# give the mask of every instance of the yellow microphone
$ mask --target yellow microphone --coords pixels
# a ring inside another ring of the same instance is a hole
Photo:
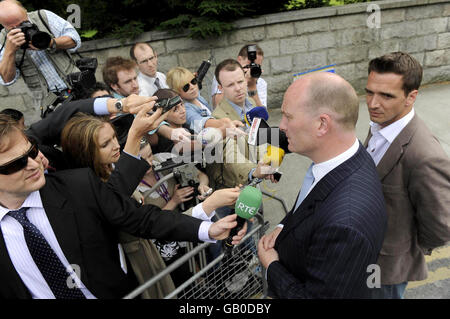
[[[275,168],[278,168],[281,164],[285,154],[284,150],[278,147],[269,144],[267,148],[267,152],[264,155],[262,160],[264,164],[270,165]]]

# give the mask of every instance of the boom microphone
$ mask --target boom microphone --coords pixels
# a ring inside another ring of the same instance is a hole
[[[242,228],[247,220],[253,217],[258,211],[261,205],[262,201],[262,194],[260,190],[254,187],[250,186],[246,186],[241,192],[235,204],[234,210],[237,215],[237,220],[238,225],[230,231],[230,236],[226,239],[225,244],[226,249],[230,249],[233,247],[232,243],[232,239]]]

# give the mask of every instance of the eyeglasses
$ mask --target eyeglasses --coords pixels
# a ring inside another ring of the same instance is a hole
[[[153,61],[156,57],[157,56],[153,56],[151,57],[146,59],[139,62],[138,63],[138,64],[142,64],[147,63],[150,61]]]
[[[28,157],[34,159],[38,156],[39,150],[37,144],[32,144],[31,148],[22,156],[9,162],[5,164],[0,166],[0,174],[3,175],[9,175],[19,171],[27,166],[28,161]]]
[[[195,85],[199,82],[198,81],[196,77],[194,77],[191,81],[183,86],[182,89],[185,93],[188,92],[189,88],[190,88],[190,84]]]

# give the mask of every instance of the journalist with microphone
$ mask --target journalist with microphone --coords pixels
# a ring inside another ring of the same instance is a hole
[[[338,75],[326,72],[300,77],[286,91],[282,106],[282,119],[279,128],[286,133],[289,150],[313,160],[307,172],[294,206],[273,232],[262,237],[258,244],[258,255],[262,264],[267,270],[266,274],[269,288],[269,296],[276,298],[368,298],[370,291],[367,282],[369,274],[367,270],[368,266],[376,263],[382,244],[387,221],[386,210],[381,186],[374,163],[355,135],[355,125],[358,118],[359,102],[355,91],[351,85]]]

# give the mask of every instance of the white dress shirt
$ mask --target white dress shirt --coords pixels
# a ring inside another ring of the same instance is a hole
[[[388,149],[397,136],[412,119],[415,113],[413,107],[412,110],[406,115],[400,119],[389,125],[383,128],[378,124],[371,121],[370,123],[372,136],[369,140],[367,150],[370,155],[373,159],[377,166],[381,160]]]
[[[142,96],[153,96],[154,94],[158,89],[155,83],[156,78],[160,79],[159,80],[159,83],[161,88],[168,88],[168,86],[166,82],[166,77],[163,73],[159,72],[156,72],[156,77],[150,77],[140,72],[138,75],[137,79],[139,84],[139,95]]]
[[[36,264],[33,259],[26,243],[22,226],[17,220],[7,214],[10,210],[0,206],[0,224],[7,250],[14,267],[31,294],[33,299],[54,299],[55,297]],[[59,244],[48,219],[43,206],[39,191],[35,191],[28,196],[21,207],[30,207],[27,211],[27,217],[40,231],[65,267],[67,268],[69,264]],[[88,299],[96,299],[79,279],[76,273],[72,271],[73,282],[78,283],[81,291]]]
[[[20,277],[29,291],[33,299],[54,299],[55,297],[32,257],[27,246],[24,235],[23,228],[17,220],[11,216],[7,215],[10,210],[0,205],[0,225],[3,235],[6,247],[12,263]],[[37,227],[49,244],[65,267],[69,268],[69,263],[60,246],[46,214],[43,206],[39,191],[33,191],[26,199],[21,207],[29,207],[27,214],[28,220]],[[208,232],[211,225],[210,217],[207,216],[201,205],[197,205],[193,210],[193,216],[204,220],[201,224],[198,233],[199,240],[207,242],[217,242],[209,237]],[[76,273],[76,265],[70,268],[71,270],[72,283],[77,283],[80,289],[87,299],[96,299],[80,280]]]

